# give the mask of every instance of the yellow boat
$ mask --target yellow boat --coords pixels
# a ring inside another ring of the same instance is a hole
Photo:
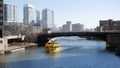
[[[60,43],[53,42],[51,43],[47,43],[45,44],[45,48],[46,52],[50,53],[59,52],[61,50],[61,46]]]

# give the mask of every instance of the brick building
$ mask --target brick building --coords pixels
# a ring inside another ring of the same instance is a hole
[[[107,20],[100,20],[99,25],[100,26],[95,29],[101,32],[120,32],[120,20],[112,21],[114,20],[111,19]]]

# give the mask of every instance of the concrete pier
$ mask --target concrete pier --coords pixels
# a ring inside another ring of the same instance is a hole
[[[106,41],[108,46],[106,48],[114,51],[118,50],[120,46],[120,38],[119,34],[113,34],[111,35],[107,35],[107,40]]]
[[[4,54],[9,53],[16,51],[23,50],[26,48],[38,45],[35,43],[20,42],[18,43],[19,42],[15,42],[9,43],[9,40],[14,39],[17,39],[18,41],[18,39],[22,41],[24,41],[25,36],[23,35],[16,35],[12,36],[5,36],[2,38],[0,38],[0,54]],[[14,40],[14,41],[15,41],[16,40]]]

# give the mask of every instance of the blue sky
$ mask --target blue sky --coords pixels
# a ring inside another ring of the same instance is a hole
[[[28,3],[35,7],[35,11],[36,10],[42,11],[45,7],[46,8],[50,9],[54,11],[55,24],[58,26],[62,26],[61,25],[66,23],[66,21],[72,21],[72,23],[80,23],[84,24],[86,28],[93,28],[99,25],[99,20],[108,20],[106,19],[120,20],[120,0],[5,0],[5,3],[12,4],[18,6],[19,10],[18,8],[19,14],[19,20],[22,21],[23,17],[23,5],[27,3]]]

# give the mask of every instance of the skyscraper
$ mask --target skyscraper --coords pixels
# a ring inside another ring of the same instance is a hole
[[[54,11],[48,9],[44,9],[43,11],[42,9],[42,24],[41,24],[43,29],[45,29],[52,28],[54,25]]]
[[[41,21],[40,17],[41,13],[40,15],[40,11],[36,10],[36,24],[39,25],[40,25],[40,19]]]
[[[3,23],[4,25],[3,20],[3,0],[0,0],[0,38],[3,37]]]
[[[6,4],[4,4],[4,21],[7,22],[18,22],[18,7],[14,5]]]
[[[34,12],[34,10],[33,6],[29,4],[25,4],[23,10],[23,17],[24,15],[23,21],[24,25],[34,25],[35,21]]]

